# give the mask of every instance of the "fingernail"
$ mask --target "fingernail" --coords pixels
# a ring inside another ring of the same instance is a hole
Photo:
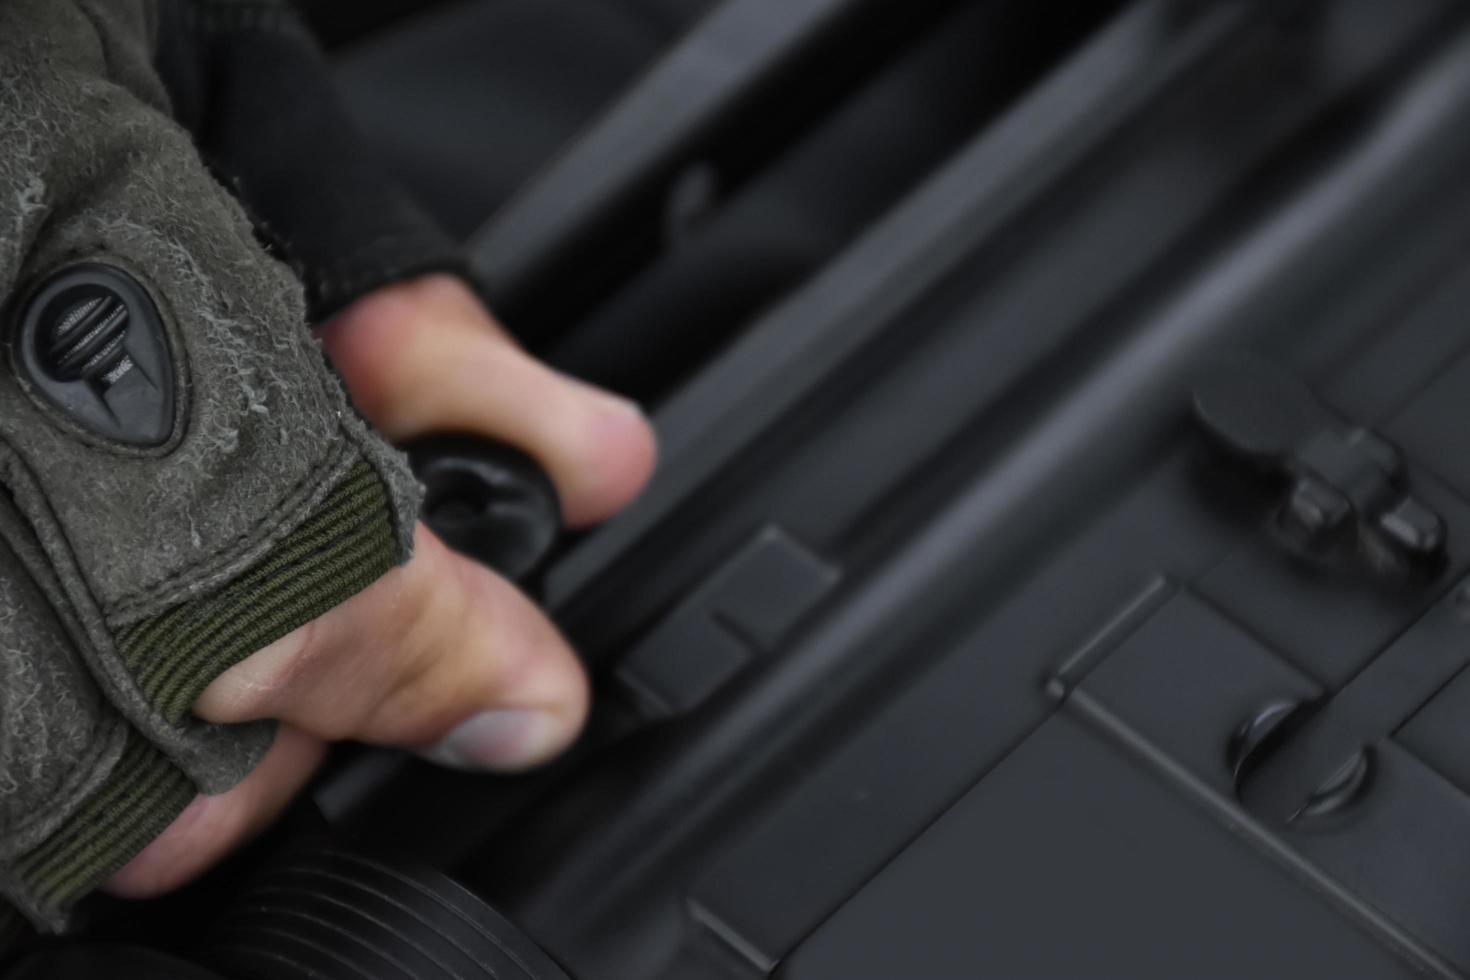
[[[435,747],[422,753],[429,760],[448,767],[473,771],[522,769],[544,760],[559,741],[562,727],[552,715],[530,710],[506,709],[483,712],[460,724]]]

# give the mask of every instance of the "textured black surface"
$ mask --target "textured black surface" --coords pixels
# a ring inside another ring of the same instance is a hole
[[[276,857],[243,890],[234,909],[227,911],[208,944],[207,958],[230,976],[245,980],[540,980],[567,980],[558,967],[503,918],[459,886],[435,872],[366,858],[323,842],[309,841]]]
[[[903,200],[788,284],[661,406],[663,469],[638,505],[555,562],[546,578],[549,604],[602,683],[598,721],[577,755],[547,776],[509,784],[386,766],[338,814],[367,835],[422,850],[485,895],[580,980],[858,980],[899,977],[1470,976],[1470,780],[1464,672],[1448,678],[1464,641],[1448,592],[1470,556],[1470,477],[1465,468],[1470,279],[1470,15],[1437,0],[1187,4],[1143,0],[1033,67],[1037,84],[1005,95],[931,173],[909,175]],[[1379,432],[1404,454],[1406,483],[1447,521],[1448,562],[1425,578],[1395,582],[1286,553],[1268,528],[1272,507],[1211,461],[1190,414],[1200,372],[1243,349],[1306,380],[1333,413]],[[1251,804],[1236,767],[1240,728],[1282,702],[1321,704],[1317,726],[1281,730],[1252,749],[1315,786],[1317,742],[1365,759],[1365,779],[1312,822],[1281,822]],[[763,532],[800,545],[755,586],[799,569],[790,588],[742,588],[732,608],[718,598]],[[698,225],[713,230],[788,160],[778,151]],[[642,288],[656,297],[667,284],[658,262],[627,275],[590,323]],[[868,164],[851,153],[821,161],[834,184]],[[721,284],[757,267],[726,262]]]

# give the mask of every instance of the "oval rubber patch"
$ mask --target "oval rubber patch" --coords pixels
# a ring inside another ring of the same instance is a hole
[[[174,413],[174,374],[161,316],[147,291],[131,275],[111,265],[93,262],[66,268],[47,279],[29,297],[9,338],[13,363],[18,374],[42,398],[81,428],[102,438],[132,446],[149,447],[164,444],[172,433]]]

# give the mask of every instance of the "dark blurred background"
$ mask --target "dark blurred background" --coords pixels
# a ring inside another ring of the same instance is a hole
[[[321,40],[332,53],[355,116],[390,163],[451,231],[466,237],[543,162],[625,88],[634,77],[707,9],[712,0],[298,0]]]
[[[533,351],[554,364],[655,406],[765,308],[800,284],[968,140],[1119,5],[1111,0],[975,3],[949,0],[870,4],[868,37],[845,41],[841,66],[813,58],[808,73],[790,84],[793,105],[809,94],[807,115],[761,120],[737,130],[739,144],[695,163],[667,183],[668,211],[696,187],[698,220],[618,240],[629,260],[612,275],[581,267],[560,278],[553,295],[491,295],[498,313]],[[328,49],[352,114],[379,156],[447,230],[466,240],[623,94],[712,7],[713,0],[298,0]],[[789,13],[775,3],[771,17]]]

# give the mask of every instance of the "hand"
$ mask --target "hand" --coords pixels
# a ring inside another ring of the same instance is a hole
[[[216,680],[195,705],[195,714],[209,722],[234,723],[267,718],[282,722],[276,744],[257,770],[230,793],[197,799],[163,835],[112,879],[108,890],[127,897],[147,897],[170,890],[196,876],[271,821],[310,778],[330,741],[349,739],[415,749],[444,764],[469,769],[516,770],[544,762],[572,742],[585,719],[589,691],[578,661],[554,628],[511,584],[451,552],[420,524],[413,559],[346,603],[252,656]],[[636,406],[550,370],[521,351],[459,279],[431,276],[381,290],[351,306],[321,331],[322,342],[362,412],[393,442],[437,432],[477,433],[521,448],[539,460],[553,478],[569,523],[582,526],[611,516],[637,495],[654,468],[654,434]]]

